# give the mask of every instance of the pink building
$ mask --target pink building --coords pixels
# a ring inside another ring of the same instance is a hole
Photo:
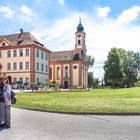
[[[50,82],[55,82],[60,86],[67,88],[76,86],[87,87],[87,81],[88,69],[85,60],[86,52],[86,48],[85,39],[86,33],[84,32],[84,28],[82,24],[81,23],[81,19],[78,25],[76,33],[75,34],[75,45],[74,50],[67,51],[63,51],[53,52],[50,54]]]

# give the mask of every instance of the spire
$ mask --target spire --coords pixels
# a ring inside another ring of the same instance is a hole
[[[77,27],[77,32],[83,32],[84,30],[84,28],[81,22],[81,17],[79,17],[79,23]]]

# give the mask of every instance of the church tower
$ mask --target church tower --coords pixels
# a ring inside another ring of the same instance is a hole
[[[80,17],[79,23],[77,27],[77,30],[75,34],[75,51],[74,52],[77,57],[77,60],[79,55],[79,59],[84,59],[86,54],[86,50],[85,39],[86,33],[84,32],[84,28],[81,22],[81,18]]]

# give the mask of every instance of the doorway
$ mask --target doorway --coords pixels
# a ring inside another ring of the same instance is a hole
[[[68,81],[64,81],[64,88],[67,89],[68,89]]]

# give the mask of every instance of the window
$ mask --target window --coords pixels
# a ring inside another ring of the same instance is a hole
[[[26,77],[25,79],[25,83],[29,83],[29,77]]]
[[[17,63],[13,63],[13,70],[17,70]]]
[[[0,50],[0,59],[2,56],[2,54]]]
[[[57,67],[57,80],[60,80],[60,67]]]
[[[13,50],[13,57],[17,57],[17,50]]]
[[[23,56],[23,50],[21,48],[19,51],[19,56]]]
[[[23,63],[21,61],[19,64],[19,69],[22,70],[23,68]]]
[[[65,69],[65,78],[68,78],[68,66],[66,66]]]
[[[46,60],[48,60],[48,54],[46,52]]]
[[[7,70],[11,70],[11,63],[7,63]]]
[[[37,61],[36,66],[36,70],[39,70],[39,63]]]
[[[50,74],[50,79],[52,79],[52,67],[50,67],[50,72],[49,70]]]
[[[25,53],[27,53],[24,55],[29,56],[29,49],[26,49]]]
[[[11,51],[9,49],[7,52],[7,57],[11,57]]]
[[[16,83],[17,82],[17,78],[14,77],[13,79],[13,83]]]
[[[21,77],[20,76],[19,80],[22,84],[23,82],[23,78]]]
[[[44,71],[44,66],[45,65],[41,64],[41,71]]]
[[[42,60],[44,57],[44,52],[42,50],[41,55]]]
[[[25,65],[25,69],[28,70],[29,70],[29,62],[26,62]]]
[[[39,50],[36,50],[36,57],[39,57]]]
[[[48,65],[46,65],[46,72],[48,72]]]
[[[81,44],[80,40],[78,38],[78,44]]]
[[[37,83],[39,83],[39,78],[37,76]]]
[[[6,45],[4,41],[2,44],[2,47],[5,47]]]

